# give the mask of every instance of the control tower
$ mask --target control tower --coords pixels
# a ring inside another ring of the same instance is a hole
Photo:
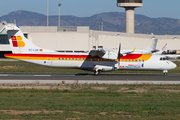
[[[126,33],[134,33],[134,9],[137,7],[142,7],[143,5],[143,0],[117,0],[117,6],[120,7],[124,7],[126,11]]]

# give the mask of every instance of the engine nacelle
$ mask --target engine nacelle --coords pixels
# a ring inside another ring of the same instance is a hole
[[[111,71],[115,70],[115,67],[113,66],[108,66],[96,65],[93,70],[96,71],[100,71],[98,70],[103,71]]]
[[[101,49],[96,49],[98,50],[91,50],[89,54],[89,55],[93,56],[91,57],[97,56],[101,58],[107,59],[116,60],[118,56],[118,53],[114,51]]]
[[[118,52],[110,51],[105,51],[107,52],[103,55],[105,56],[102,56],[102,58],[107,59],[116,60],[118,56],[117,53]]]

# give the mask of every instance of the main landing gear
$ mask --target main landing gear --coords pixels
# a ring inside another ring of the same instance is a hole
[[[98,70],[94,72],[94,75],[99,75],[101,72],[101,70]]]
[[[168,72],[167,70],[163,70],[164,75],[166,76]]]

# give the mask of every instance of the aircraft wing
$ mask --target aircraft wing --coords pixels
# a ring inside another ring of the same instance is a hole
[[[134,48],[133,51],[126,52],[120,53],[123,54],[130,54],[134,52],[135,52],[136,48]]]

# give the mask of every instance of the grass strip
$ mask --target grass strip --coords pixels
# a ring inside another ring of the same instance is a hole
[[[47,90],[39,89],[0,89],[0,119],[65,119],[85,119],[90,120],[95,119],[104,120],[124,119],[128,120],[133,119],[137,120],[142,119],[148,119],[152,120],[159,119],[157,120],[176,119],[180,119],[180,93],[180,89],[179,85],[153,85],[149,84],[137,85],[113,85],[85,84],[76,84],[72,85],[66,84],[47,84],[43,86],[54,86],[63,87],[63,90],[55,89],[45,89]],[[33,84],[31,85],[22,85],[25,86],[41,86],[38,84]],[[4,84],[0,86],[15,86],[17,85]]]

